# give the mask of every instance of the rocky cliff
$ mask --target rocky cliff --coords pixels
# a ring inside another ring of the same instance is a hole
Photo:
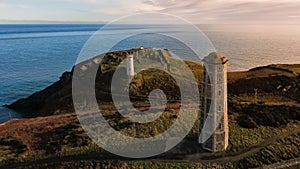
[[[89,71],[96,66],[98,70],[96,77],[96,84],[95,89],[98,102],[105,101],[111,101],[111,84],[112,78],[119,64],[129,55],[135,53],[135,61],[137,66],[143,64],[151,65],[152,69],[144,70],[135,76],[130,85],[130,96],[132,100],[146,100],[150,92],[155,89],[161,89],[166,93],[168,100],[176,100],[180,99],[180,92],[174,79],[169,74],[185,77],[181,73],[182,71],[180,66],[171,67],[169,62],[175,62],[171,64],[176,64],[176,59],[172,57],[170,53],[167,49],[159,50],[147,48],[135,49],[106,53],[93,58],[78,64],[81,70],[80,74],[83,76],[87,76]],[[35,93],[27,98],[21,99],[9,105],[5,105],[9,108],[20,112],[29,117],[44,116],[74,112],[72,97],[72,85],[73,67],[72,71],[63,73],[59,80],[42,91]],[[201,74],[202,69],[201,65],[189,62],[188,66],[194,66],[195,73]],[[124,73],[124,79],[119,79],[119,81],[126,81],[126,67],[122,66],[118,70]],[[166,72],[154,68],[156,67],[163,67]],[[188,86],[188,81],[186,81],[186,82]]]
[[[96,78],[96,94],[98,102],[104,101],[108,102],[111,101],[111,81],[116,69],[129,54],[138,53],[135,57],[135,63],[141,63],[152,64],[153,67],[160,66],[164,67],[166,72],[154,69],[147,70],[143,71],[135,76],[131,83],[130,90],[130,95],[132,100],[146,100],[152,90],[157,88],[163,90],[166,94],[168,100],[180,100],[180,92],[175,80],[170,75],[176,75],[184,77],[181,66],[171,67],[169,63],[176,64],[176,60],[167,49],[159,50],[147,48],[145,49],[135,49],[106,53],[95,57],[79,64],[83,73],[88,72],[90,68],[94,66],[98,67],[98,72]],[[271,65],[267,66],[259,67],[243,72],[228,72],[228,93],[230,103],[259,104],[271,105],[272,106],[285,104],[291,106],[299,106],[300,94],[300,65]],[[72,97],[72,83],[73,69],[72,71],[63,73],[59,80],[45,89],[32,95],[27,98],[21,99],[6,107],[20,112],[29,117],[44,116],[74,112]],[[201,91],[201,81],[203,68],[201,64],[190,62],[186,62],[189,67],[196,78],[199,85],[199,91]],[[126,67],[119,68],[124,72],[124,77],[126,77]],[[235,111],[234,104],[229,104],[231,111]],[[156,65],[158,63],[163,65]],[[119,79],[124,81],[125,79]]]
[[[121,168],[125,166],[129,168],[146,168],[150,166],[157,168],[174,168],[174,166],[181,168],[252,168],[261,167],[286,160],[295,160],[299,159],[300,95],[300,65],[270,65],[252,69],[248,71],[228,73],[229,124],[230,134],[229,141],[230,145],[226,152],[212,154],[203,151],[198,144],[199,128],[199,121],[195,123],[194,127],[183,142],[167,153],[149,160],[136,160],[120,159],[98,147],[93,142],[86,134],[80,124],[73,109],[72,94],[72,83],[73,71],[63,73],[60,80],[43,90],[32,95],[27,98],[21,99],[7,107],[21,112],[29,117],[48,116],[26,119],[12,120],[0,126],[0,168],[78,168],[83,166],[92,167],[99,166],[115,168]],[[131,49],[133,50],[120,51],[103,54],[80,64],[83,76],[93,66],[99,67],[96,79],[96,93],[106,97],[97,97],[99,103],[105,102],[103,115],[113,128],[123,134],[134,137],[141,138],[153,136],[163,132],[170,127],[177,118],[177,111],[180,107],[177,101],[180,97],[176,83],[169,75],[178,75],[184,77],[181,67],[172,67],[170,63],[176,61],[167,50],[143,49]],[[125,59],[127,55],[134,52],[140,52],[135,62],[144,62],[155,65],[154,59],[165,68],[166,72],[159,71],[154,69],[136,75],[131,83],[130,94],[133,102],[141,103],[136,108],[144,109],[150,91],[156,88],[162,89],[167,95],[168,99],[174,101],[159,120],[145,125],[140,125],[122,117],[111,105],[110,83],[117,66]],[[201,89],[202,65],[191,62],[186,62],[195,76]],[[151,56],[153,62],[144,59]]]

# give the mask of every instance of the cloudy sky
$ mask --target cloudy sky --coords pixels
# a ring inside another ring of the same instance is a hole
[[[109,22],[125,15],[142,12],[158,12],[167,13],[179,16],[193,23],[227,23],[264,24],[268,23],[273,24],[300,24],[300,0],[0,0],[0,23],[17,22],[42,22],[46,21],[71,22]]]

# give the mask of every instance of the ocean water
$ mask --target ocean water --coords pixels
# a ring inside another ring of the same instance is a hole
[[[300,25],[202,25],[201,28],[206,33],[217,49],[217,50],[230,59],[229,66],[229,70],[235,71],[236,70],[247,70],[251,68],[264,65],[275,64],[287,64],[300,63]]]
[[[60,75],[65,71],[69,71],[75,63],[78,56],[82,48],[92,34],[104,25],[74,25],[70,24],[64,25],[60,25],[0,25],[0,105],[9,104],[21,98],[27,97],[31,94],[48,86],[59,79]],[[231,71],[244,70],[257,66],[280,63],[300,63],[300,25],[198,25],[212,42],[216,49],[230,59],[229,68]],[[124,49],[143,46],[148,47],[170,47],[172,52],[191,54],[179,43],[175,43],[170,39],[157,35],[146,34],[142,36],[136,36],[130,39],[123,41],[113,48],[112,50]],[[162,30],[167,30],[182,34],[185,32],[176,32],[170,28],[155,26],[117,25],[112,29],[107,30],[103,36],[109,41],[110,37],[117,36],[125,31],[137,31],[143,29],[156,30],[158,34]],[[0,107],[0,123],[8,120],[12,118],[18,118],[22,117],[16,112]]]
[[[60,75],[65,71],[70,70],[74,64],[79,53],[82,47],[89,37],[92,34],[102,26],[100,25],[0,25],[0,105],[9,104],[18,99],[26,97],[33,93],[46,87],[52,83],[58,80]],[[7,119],[21,117],[18,113],[12,111],[4,108],[0,108],[0,122],[6,121]]]

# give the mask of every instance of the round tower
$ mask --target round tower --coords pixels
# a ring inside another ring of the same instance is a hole
[[[227,89],[227,65],[228,59],[220,54],[215,52],[208,56],[203,59],[204,66],[203,75],[203,88],[201,102],[202,100],[201,119],[199,142],[202,145],[203,149],[214,152],[224,151],[227,148],[228,144],[229,131],[228,128],[228,122]]]
[[[134,76],[134,59],[133,55],[128,55],[127,58],[127,76],[130,78]]]

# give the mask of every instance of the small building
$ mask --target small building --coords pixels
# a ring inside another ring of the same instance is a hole
[[[203,149],[213,152],[218,152],[226,150],[228,146],[229,132],[228,126],[228,122],[227,89],[227,65],[228,59],[220,54],[215,52],[210,54],[202,60],[204,64],[202,90],[203,88],[201,99],[201,118],[199,142],[202,146]]]

